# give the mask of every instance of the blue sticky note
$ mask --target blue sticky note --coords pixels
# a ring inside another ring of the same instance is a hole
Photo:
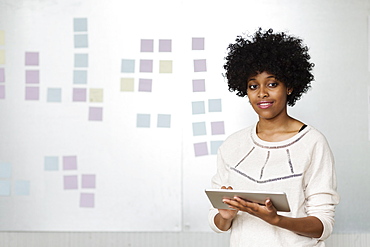
[[[61,88],[48,88],[47,93],[47,102],[61,102],[61,95],[62,93]]]
[[[193,130],[193,136],[199,136],[208,134],[206,132],[206,123],[204,122],[196,122],[192,124]]]
[[[45,171],[55,171],[59,170],[59,158],[56,156],[48,156],[44,157],[44,167]]]
[[[131,59],[122,59],[121,66],[121,72],[124,73],[134,73],[135,69],[135,60]]]
[[[196,102],[192,102],[192,113],[193,115],[198,114],[205,114],[205,105],[204,101],[194,101]]]
[[[25,196],[30,195],[30,181],[22,180],[17,180],[16,182],[15,180],[15,185],[14,190],[15,188],[15,193],[16,195]]]
[[[12,171],[12,167],[11,164],[5,163],[0,163],[0,178],[11,178]]]
[[[88,67],[88,54],[75,54],[74,59],[74,66],[77,67],[84,68]]]
[[[220,146],[222,145],[223,141],[211,141],[210,145],[211,147],[211,153],[212,155],[216,155]]]
[[[158,114],[157,125],[157,127],[162,128],[170,128],[171,126],[171,115],[167,114]]]
[[[86,34],[78,34],[74,35],[74,47],[77,48],[87,48],[88,46],[88,35]]]
[[[87,18],[74,18],[74,32],[86,32],[88,31],[87,24]]]
[[[10,181],[8,181],[0,180],[0,196],[10,196],[11,186]]]
[[[222,108],[221,99],[209,99],[208,102],[208,107],[209,112],[221,112],[222,110]]]
[[[73,81],[74,84],[87,84],[87,71],[81,70],[74,70]]]
[[[150,126],[150,114],[137,114],[137,127],[140,128],[149,128]]]

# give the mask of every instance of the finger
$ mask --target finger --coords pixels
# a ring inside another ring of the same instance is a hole
[[[226,186],[222,186],[221,189],[227,189]]]
[[[233,190],[233,187],[230,186],[226,189],[230,190]]]
[[[265,202],[265,203],[267,210],[271,212],[274,211],[274,207],[272,201],[269,199],[268,198]]]

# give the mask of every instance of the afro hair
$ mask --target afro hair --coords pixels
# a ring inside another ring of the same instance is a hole
[[[311,86],[311,81],[315,80],[311,72],[314,64],[309,62],[310,58],[308,51],[308,47],[302,44],[302,39],[288,35],[284,32],[278,33],[274,33],[272,29],[265,31],[259,28],[252,37],[244,38],[238,35],[235,43],[228,46],[228,53],[225,58],[226,62],[224,65],[226,72],[225,76],[229,87],[229,91],[233,92],[235,91],[238,96],[243,97],[247,95],[247,80],[251,77],[263,72],[267,72],[274,75],[276,79],[284,83],[287,88],[293,89],[292,93],[288,95],[287,104],[290,106],[294,106],[297,100],[301,98],[303,93],[307,92]]]

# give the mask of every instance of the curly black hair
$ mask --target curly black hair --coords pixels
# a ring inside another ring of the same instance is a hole
[[[247,95],[247,79],[260,73],[267,72],[275,75],[276,79],[284,83],[287,88],[293,89],[292,93],[288,95],[287,104],[290,106],[294,106],[297,100],[301,98],[303,93],[306,93],[311,86],[311,81],[315,80],[311,72],[314,64],[309,62],[310,58],[307,46],[303,45],[302,39],[288,35],[284,32],[274,33],[272,29],[265,31],[259,28],[252,37],[243,38],[242,36],[237,36],[235,43],[228,46],[228,53],[225,58],[226,62],[223,67],[226,71],[225,77],[226,77],[230,92],[236,91],[238,96],[243,97]]]

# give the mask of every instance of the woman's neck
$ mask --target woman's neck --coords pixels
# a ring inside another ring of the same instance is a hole
[[[270,120],[264,119],[260,119],[257,125],[256,131],[260,139],[271,142],[276,142],[283,141],[292,137],[299,132],[300,128],[302,127],[303,123],[287,115],[285,118],[274,119]]]

